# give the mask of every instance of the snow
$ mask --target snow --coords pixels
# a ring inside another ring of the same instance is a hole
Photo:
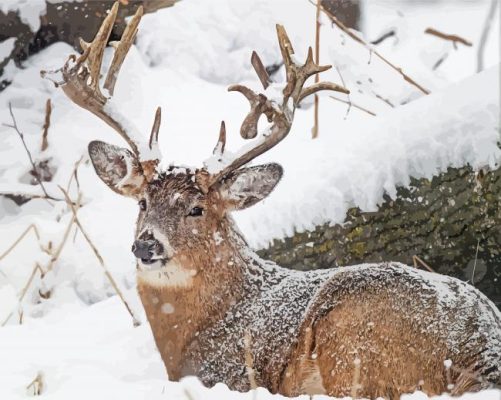
[[[0,43],[0,62],[1,62],[10,55],[15,46],[16,38],[9,38]]]
[[[9,361],[0,363],[0,394],[3,399],[25,399],[26,387],[39,371],[43,372],[46,387],[42,398],[50,400],[71,399],[105,399],[109,398],[166,400],[177,399],[187,400],[186,389],[194,399],[220,400],[241,399],[250,400],[254,398],[252,393],[244,394],[229,391],[224,385],[220,384],[209,390],[202,387],[199,381],[193,378],[184,379],[181,383],[173,383],[165,380],[164,368],[154,344],[150,329],[146,324],[134,328],[118,297],[114,297],[90,306],[80,303],[67,304],[54,310],[45,318],[29,318],[23,325],[9,326],[0,329],[0,359]],[[488,390],[481,393],[463,395],[460,400],[501,400],[500,390]],[[271,396],[265,389],[258,389],[257,400],[284,399],[280,396]],[[411,395],[404,395],[401,400],[424,400],[429,398],[418,392]],[[452,398],[443,394],[432,399],[445,400]],[[315,400],[328,399],[324,396],[314,396]],[[131,298],[136,297],[131,289],[127,294]],[[307,400],[306,395],[300,399]]]
[[[361,45],[353,41],[322,17],[321,62],[336,66],[321,77],[349,87],[351,101],[376,113],[376,117],[334,101],[322,92],[320,104],[320,138],[310,141],[313,114],[310,101],[297,111],[292,131],[281,144],[254,162],[279,162],[284,168],[284,177],[270,197],[250,209],[233,214],[238,226],[253,247],[265,246],[271,240],[324,223],[341,223],[349,206],[372,211],[382,199],[384,191],[394,196],[396,185],[407,185],[410,177],[429,177],[449,167],[471,163],[475,168],[499,164],[499,14],[486,46],[486,71],[474,76],[477,44],[489,2],[433,2],[422,8],[417,2],[391,2],[380,0],[363,3],[368,15],[378,15],[364,21],[366,38],[373,40],[390,27],[397,29],[397,39],[391,38],[375,48],[433,93],[426,97]],[[146,323],[136,329],[81,234],[73,230],[50,277],[36,278],[21,307],[16,300],[36,263],[46,267],[51,257],[40,249],[58,245],[72,217],[64,202],[31,201],[21,207],[0,196],[0,255],[32,223],[40,230],[40,244],[32,232],[6,257],[0,260],[0,325],[13,310],[8,326],[0,328],[0,398],[24,399],[27,384],[42,370],[46,384],[44,395],[47,399],[82,398],[186,398],[186,388],[196,398],[252,398],[252,394],[235,394],[222,385],[206,391],[194,378],[178,384],[166,382],[164,369]],[[164,111],[159,143],[164,157],[163,165],[200,167],[216,144],[221,119],[227,120],[227,155],[236,154],[245,143],[237,132],[249,106],[243,96],[225,91],[228,85],[240,82],[260,91],[260,85],[250,64],[251,51],[256,49],[266,66],[281,60],[275,36],[275,23],[284,24],[300,61],[314,40],[315,7],[303,0],[253,1],[249,2],[189,0],[180,2],[173,7],[144,17],[139,29],[137,46],[133,46],[119,76],[112,106],[148,137],[157,105]],[[59,68],[73,51],[67,44],[58,43],[25,61],[23,70],[9,64],[4,73],[13,83],[0,94],[0,123],[11,123],[7,105],[11,103],[19,126],[36,160],[48,159],[56,169],[53,181],[44,184],[51,196],[63,198],[57,184],[66,188],[76,161],[85,156],[77,172],[83,195],[79,217],[136,314],[143,312],[135,291],[134,261],[131,252],[137,206],[134,201],[115,195],[96,177],[87,155],[87,143],[96,139],[126,146],[108,126],[73,104],[50,81],[40,79],[39,71]],[[0,124],[0,192],[41,194],[40,188],[22,181],[30,167],[18,136],[13,130]],[[38,29],[43,1],[2,0],[0,10],[17,10],[32,29]],[[472,48],[452,45],[422,32],[429,26],[467,38],[475,44]],[[49,96],[54,104],[47,151],[39,153],[46,100]],[[500,391],[487,391],[462,397],[466,400],[500,400]],[[284,80],[282,70],[273,76],[273,97]],[[41,299],[36,289],[42,284],[53,292],[49,300]],[[0,58],[9,52],[13,40],[0,44]],[[435,72],[431,67],[447,52],[447,58]],[[258,399],[273,397],[260,388]],[[421,399],[427,396],[416,393],[404,399]],[[75,181],[69,195],[76,199]],[[112,50],[106,49],[106,60],[111,60]],[[17,324],[22,309],[24,322]],[[379,98],[389,99],[394,108]],[[336,98],[349,99],[335,92]]]

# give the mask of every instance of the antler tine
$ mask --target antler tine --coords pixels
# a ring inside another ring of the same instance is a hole
[[[236,91],[241,93],[246,97],[249,102],[255,101],[258,96],[259,95],[249,88],[243,85],[237,84],[233,85],[230,85],[227,90],[230,91]]]
[[[256,51],[253,51],[251,58],[251,63],[262,84],[264,89],[266,90],[269,85],[271,81],[271,80],[268,73]]]
[[[245,139],[251,139],[256,137],[258,132],[258,122],[261,115],[265,113],[270,123],[272,120],[273,109],[272,105],[264,95],[256,93],[250,89],[242,85],[233,85],[228,88],[228,91],[237,91],[243,94],[248,99],[251,106],[251,109],[242,123],[240,131],[241,137]]]
[[[284,63],[287,73],[291,68],[294,63],[293,62],[292,55],[294,54],[294,50],[289,38],[285,29],[282,25],[278,24],[277,23],[276,28],[279,45]]]
[[[337,84],[329,82],[319,82],[301,90],[298,99],[298,104],[305,98],[319,91],[324,90],[328,90],[340,92],[345,94],[349,94],[350,92],[349,90]]]
[[[277,23],[276,28],[278,41],[286,71],[286,76],[287,84],[283,90],[284,98],[284,103],[286,103],[292,92],[294,88],[295,82],[295,78],[294,63],[292,57],[294,51],[292,45],[285,29],[282,25],[278,24]]]
[[[101,68],[104,51],[115,22],[118,11],[119,3],[115,2],[110,11],[102,23],[100,28],[93,41],[90,43],[85,42],[81,37],[80,40],[80,44],[84,52],[89,48],[87,59],[81,61],[86,61],[88,67],[91,80],[90,85],[91,89],[101,94],[99,87],[99,79]]]
[[[331,65],[321,66],[316,64],[313,60],[313,52],[311,47],[309,47],[308,54],[305,64],[301,66],[294,65],[295,75],[295,83],[291,93],[291,97],[293,98],[295,107],[299,104],[300,100],[307,96],[301,96],[303,89],[304,84],[308,78],[314,75],[327,70],[331,68]]]
[[[149,146],[150,150],[156,150],[158,147],[158,139],[159,131],[161,123],[161,107],[157,107],[156,113],[149,140]]]
[[[213,150],[213,155],[220,158],[224,153],[226,142],[226,131],[225,122],[221,120],[221,123],[218,141],[216,145]]]
[[[265,95],[256,93],[243,85],[233,85],[228,88],[229,91],[237,91],[243,94],[249,101],[251,108],[241,126],[240,133],[243,138],[247,139],[256,138],[257,132],[259,117],[264,114],[272,125],[267,132],[260,137],[253,146],[243,148],[236,158],[219,171],[211,176],[206,170],[204,174],[200,173],[197,182],[206,190],[236,169],[241,167],[273,147],[285,138],[290,131],[295,110],[300,101],[306,97],[321,90],[332,90],[344,93],[350,93],[347,89],[339,85],[328,82],[322,82],[303,89],[304,82],[311,76],[331,68],[331,66],[321,66],[316,64],[313,59],[313,50],[309,48],[306,62],[302,65],[298,65],[293,59],[294,51],[283,25],[276,26],[278,40],[286,71],[287,83],[283,91],[283,98],[281,104],[268,100]],[[269,77],[261,72],[265,69],[256,53],[254,51],[251,60],[261,82],[265,88],[269,82]],[[292,98],[292,104],[288,101]]]
[[[135,14],[127,25],[121,39],[116,47],[112,62],[107,74],[104,86],[109,92],[111,96],[114,94],[114,87],[123,62],[136,36],[138,30],[138,26],[144,13],[143,6],[139,6]]]
[[[122,38],[115,48],[115,53],[106,77],[104,86],[110,96],[104,96],[100,89],[99,82],[104,51],[118,13],[119,1],[113,4],[109,13],[102,23],[93,41],[89,43],[81,40],[83,54],[78,57],[71,55],[61,69],[63,80],[60,84],[64,92],[72,102],[97,116],[115,130],[127,143],[132,151],[140,162],[144,173],[147,178],[153,174],[160,158],[160,152],[158,146],[158,138],[161,116],[161,111],[158,107],[149,142],[144,140],[133,124],[120,112],[120,108],[110,101],[113,94],[118,74],[137,33],[139,23],[143,14],[143,7],[138,7],[134,16],[127,25]]]

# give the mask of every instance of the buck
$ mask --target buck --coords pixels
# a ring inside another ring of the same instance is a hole
[[[62,68],[62,89],[73,102],[96,115],[113,128],[127,141],[130,150],[94,140],[89,146],[89,154],[97,174],[113,191],[139,201],[139,213],[132,251],[137,259],[137,288],[158,348],[170,379],[176,381],[187,375],[195,375],[208,387],[222,381],[233,390],[246,391],[257,386],[288,396],[307,394],[396,398],[402,393],[421,390],[430,395],[449,392],[455,395],[499,384],[501,379],[501,316],[495,306],[476,289],[456,279],[415,269],[398,263],[368,264],[307,272],[292,271],[260,258],[249,247],[231,219],[231,213],[251,206],[268,196],[281,179],[283,171],[279,164],[248,166],[249,162],[279,143],[289,133],[296,108],[304,98],[320,90],[348,91],[341,86],[323,82],[304,87],[307,78],[329,68],[314,63],[310,47],[305,65],[298,65],[293,58],[293,49],[283,26],[277,25],[278,40],[286,72],[286,81],[280,99],[273,99],[240,85],[231,86],[228,90],[242,93],[249,101],[251,107],[241,126],[241,137],[255,140],[232,157],[225,152],[226,132],[223,122],[212,158],[203,167],[192,169],[171,167],[160,171],[158,140],[161,112],[157,110],[149,141],[144,141],[110,100],[121,65],[134,39],[142,12],[140,7],[118,43],[104,83],[107,94],[103,95],[99,80],[103,54],[118,8],[115,3],[92,43],[82,42],[83,55],[70,57]],[[259,57],[254,52],[252,63],[265,90],[271,82]],[[258,137],[258,120],[263,115],[269,120],[269,129]]]

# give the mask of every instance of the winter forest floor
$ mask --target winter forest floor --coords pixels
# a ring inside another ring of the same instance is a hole
[[[236,394],[221,384],[209,390],[192,377],[177,383],[169,382],[135,290],[135,263],[130,251],[137,208],[135,202],[112,193],[97,178],[87,156],[87,142],[96,139],[123,145],[106,125],[69,102],[61,91],[40,77],[39,70],[59,68],[73,49],[59,42],[26,61],[22,70],[10,65],[4,71],[13,83],[0,93],[0,194],[42,194],[39,187],[31,184],[29,159],[16,132],[1,124],[12,124],[8,103],[36,161],[47,160],[52,179],[44,185],[53,197],[62,197],[58,185],[68,189],[73,200],[82,195],[78,217],[140,322],[137,328],[80,231],[72,223],[72,214],[64,202],[35,199],[21,206],[0,195],[0,400],[24,399],[34,388],[28,384],[40,373],[44,399],[256,399],[278,398],[259,388],[256,393]],[[286,174],[274,193],[261,204],[235,215],[237,224],[254,249],[262,248],[272,240],[328,222],[342,223],[347,209],[355,205],[368,212],[376,207],[384,193],[394,194],[396,186],[409,184],[409,177],[430,177],[450,166],[499,167],[499,15],[495,19],[485,50],[485,71],[476,75],[476,51],[489,1],[438,1],[422,6],[417,1],[364,1],[364,36],[371,41],[392,29],[397,33],[376,48],[432,93],[426,97],[366,48],[348,37],[322,16],[320,61],[336,66],[321,77],[351,88],[351,97],[335,96],[370,111],[377,116],[322,95],[320,101],[319,139],[310,140],[314,111],[310,104],[297,112],[291,135],[276,148],[259,158],[256,163],[275,161],[283,165]],[[221,119],[226,121],[230,151],[243,144],[237,132],[249,105],[225,89],[236,82],[259,86],[249,61],[252,50],[256,50],[267,66],[280,61],[274,30],[276,22],[286,26],[299,59],[314,42],[315,8],[306,0],[236,2],[229,0],[183,0],[172,8],[146,15],[118,80],[115,101],[148,134],[156,106],[161,105],[165,115],[159,141],[168,164],[199,165],[212,152]],[[474,47],[457,46],[423,32],[430,27],[471,39]],[[53,107],[46,151],[40,151],[46,101],[50,97]],[[463,396],[464,400],[501,400],[501,391],[492,390]],[[3,253],[32,224],[36,227],[8,254]],[[36,264],[51,270],[41,279],[31,272]],[[402,397],[407,400],[427,399],[421,392]],[[109,61],[113,52],[108,47],[105,56]],[[281,70],[274,79],[283,80]]]

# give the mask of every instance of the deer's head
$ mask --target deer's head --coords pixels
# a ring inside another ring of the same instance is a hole
[[[287,81],[282,91],[282,98],[272,100],[241,85],[233,85],[228,90],[241,92],[250,103],[251,109],[241,125],[240,134],[245,139],[255,139],[252,146],[247,146],[233,157],[225,155],[226,129],[223,121],[212,159],[196,170],[174,168],[161,172],[156,170],[160,159],[158,140],[161,112],[158,107],[149,141],[139,140],[142,136],[101,91],[99,81],[103,54],[118,11],[117,1],[109,13],[92,43],[80,42],[84,51],[80,57],[71,56],[61,70],[63,78],[62,87],[65,93],[73,102],[96,115],[117,131],[128,144],[130,150],[96,141],[89,144],[89,153],[98,176],[115,192],[136,199],[140,207],[136,235],[132,250],[139,261],[138,266],[144,269],[163,268],[174,263],[182,264],[185,271],[193,254],[216,258],[214,249],[228,232],[228,212],[251,206],[265,197],[271,192],[282,176],[282,168],[276,164],[248,167],[248,163],[283,140],[290,131],[295,109],[304,98],[321,90],[331,90],[349,93],[347,89],[332,83],[322,82],[303,88],[307,78],[330,68],[330,66],[320,66],[313,61],[313,53],[310,47],[305,65],[298,65],[293,59],[294,51],[284,28],[277,24],[278,40],[286,72]],[[103,86],[112,97],[119,71],[136,34],[143,11],[140,6],[124,32],[122,39],[115,47],[115,53]],[[264,88],[268,87],[271,81],[260,59],[254,51],[251,62]],[[263,114],[271,125],[269,129],[258,137],[258,121]]]
[[[204,186],[202,182],[207,175],[205,170],[192,171],[188,169],[171,167],[167,170],[147,179],[136,156],[129,150],[94,140],[89,146],[89,153],[98,176],[115,192],[136,199],[139,211],[135,239],[132,246],[132,251],[138,260],[138,269],[144,271],[150,271],[166,269],[175,265],[185,267],[189,273],[197,273],[197,265],[189,266],[204,258],[199,254],[212,254],[231,228],[231,222],[226,218],[229,212],[249,207],[269,195],[282,176],[282,167],[276,163],[237,169],[231,172],[209,186]],[[198,255],[199,260],[193,260],[193,255]]]

